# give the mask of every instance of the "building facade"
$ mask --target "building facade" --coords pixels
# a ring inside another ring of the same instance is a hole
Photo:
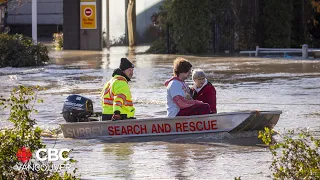
[[[108,34],[110,44],[121,45],[127,43],[127,28],[126,21],[127,23],[126,14],[128,0],[102,0],[101,15],[101,21],[102,33],[106,41],[106,34]],[[81,0],[37,0],[38,24],[38,37],[52,37],[52,33],[63,31],[64,20],[66,15],[70,16],[70,12],[63,12],[68,10],[68,8],[62,6],[67,3],[71,3],[78,8]],[[10,26],[11,33],[21,33],[30,36],[32,31],[31,26],[32,17],[31,12],[31,1],[27,0],[17,1],[13,0],[8,3],[7,25]],[[153,13],[157,12],[163,0],[136,0],[136,42],[141,43],[150,42],[149,34],[150,26],[152,26],[152,22],[151,17]],[[77,18],[80,20],[79,16],[74,16]],[[74,24],[77,26],[78,22]]]

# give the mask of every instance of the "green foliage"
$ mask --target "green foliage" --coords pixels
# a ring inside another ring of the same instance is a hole
[[[264,32],[264,46],[266,47],[281,48],[286,48],[290,47],[291,43],[290,41],[291,35],[291,26],[292,26],[291,22],[293,18],[293,0],[281,0],[283,1],[275,0],[267,0],[262,2],[264,2],[263,14]]]
[[[174,16],[173,7],[172,9],[173,1],[171,0],[165,0],[159,8],[159,12],[157,18],[159,25],[162,28],[160,29],[166,30],[168,24],[172,24],[173,22],[172,17]]]
[[[171,21],[172,15],[172,0],[165,0],[159,7],[159,12],[153,15],[155,19],[152,21],[156,21],[158,24],[160,30],[158,39],[155,40],[147,51],[147,53],[167,53],[167,37],[168,25],[171,24],[172,20]],[[177,50],[173,49],[169,51],[171,52],[175,52]]]
[[[172,6],[172,19],[173,37],[173,41],[175,42],[178,53],[202,53],[206,52],[209,44],[210,30],[211,15],[210,6],[210,0],[202,0],[195,3],[194,0],[174,0]]]
[[[56,50],[62,50],[63,48],[63,34],[62,32],[60,33],[54,33],[53,36],[53,44]]]
[[[166,34],[168,26],[171,29],[170,34],[170,44],[174,47],[173,52],[182,53],[182,54],[191,53],[206,53],[209,44],[210,28],[210,23],[212,18],[211,11],[210,0],[203,0],[196,3],[192,0],[167,0],[160,6],[159,19],[159,24],[162,30],[162,34]],[[166,41],[166,37],[163,35],[161,40],[156,41],[149,51],[153,50],[153,49],[157,51],[162,50],[167,47]]]
[[[264,5],[263,14],[263,21],[265,30],[264,35],[264,47],[300,47],[304,44],[308,44],[310,48],[311,47],[319,47],[320,31],[320,26],[318,22],[320,19],[320,0],[310,0],[298,1],[288,0],[282,1],[270,0],[266,0],[268,1],[263,1]]]
[[[320,158],[319,151],[320,139],[315,138],[307,131],[303,131],[300,133],[298,138],[294,138],[294,131],[290,131],[285,135],[283,137],[283,142],[275,142],[274,144],[270,144],[272,140],[272,135],[275,131],[265,128],[265,131],[260,131],[258,137],[262,139],[266,145],[270,145],[270,150],[273,156],[273,161],[270,168],[273,172],[274,179],[320,179]],[[281,152],[281,155],[278,155],[279,151]]]
[[[218,40],[218,47],[214,47],[219,51],[223,51],[226,49],[224,42],[230,42],[234,41],[236,47],[241,50],[253,49],[256,45],[256,24],[255,17],[252,16],[253,9],[250,9],[249,4],[241,1],[231,0],[227,1],[223,0],[206,0],[195,3],[191,0],[174,0],[176,1],[166,0],[160,7],[157,16],[161,31],[160,34],[160,38],[153,42],[148,52],[153,53],[167,53],[167,39],[169,39],[169,52],[174,53],[205,53],[211,51],[209,44],[213,34],[213,22],[218,29],[216,33],[219,35]],[[234,40],[237,33],[238,40]]]
[[[311,35],[312,42],[312,46],[315,47],[320,47],[320,1],[318,0],[308,0],[311,1],[311,16],[308,21],[308,29]]]
[[[30,118],[33,112],[38,112],[33,108],[36,101],[37,93],[40,89],[39,87],[35,87],[35,88],[19,86],[18,88],[13,90],[9,98],[6,99],[0,98],[0,110],[9,109],[10,113],[8,120],[13,124],[13,128],[7,128],[0,131],[0,179],[69,179],[75,179],[75,177],[65,172],[63,177],[57,172],[48,171],[42,170],[39,171],[23,170],[15,168],[16,165],[20,163],[17,158],[16,154],[20,148],[24,146],[29,148],[31,152],[33,152],[41,148],[47,147],[42,143],[41,138],[41,134],[42,130],[38,127],[33,127],[36,123],[35,119]],[[52,164],[45,161],[43,162],[37,162],[42,163]],[[43,102],[41,100],[37,102]],[[33,161],[28,163],[34,163]]]
[[[43,65],[44,63],[49,61],[48,52],[48,51],[47,47],[40,43],[36,45],[34,45],[31,38],[21,35],[18,34],[14,35],[4,34],[0,34],[0,67],[7,67],[5,66],[17,67],[36,66]]]
[[[254,49],[256,45],[256,23],[253,19],[252,17],[246,20],[245,23],[241,23],[239,26],[238,33],[239,31],[239,50],[247,50]]]
[[[255,46],[282,48],[291,47],[301,47],[302,44],[308,44],[312,47],[317,46],[320,35],[318,19],[320,19],[319,10],[320,4],[318,0],[295,1],[291,0],[277,1],[279,0],[253,1],[221,0],[207,0],[194,2],[193,0],[165,0],[158,10],[157,17],[161,31],[160,36],[151,46],[148,52],[153,53],[167,53],[167,46],[170,53],[180,53],[184,54],[191,53],[205,53],[212,50],[209,43],[215,42],[215,51],[223,51],[230,46],[236,50],[244,50],[255,49]],[[170,43],[168,47],[167,41]]]
[[[160,38],[156,40],[155,40],[148,50],[147,49],[147,53],[151,53],[162,54],[167,53],[166,43],[164,38]]]

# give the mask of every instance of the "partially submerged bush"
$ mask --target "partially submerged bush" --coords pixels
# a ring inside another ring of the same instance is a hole
[[[148,50],[145,52],[150,53],[163,54],[168,53],[167,50],[166,40],[164,38],[160,38],[156,40],[155,40]]]
[[[56,50],[62,50],[63,48],[63,33],[54,33],[53,36],[53,44]]]
[[[47,47],[40,43],[34,45],[32,39],[28,37],[21,35],[18,34],[14,35],[4,34],[0,34],[0,67],[6,67],[8,66],[13,67],[17,67],[36,66],[43,65],[44,63],[49,61],[48,52],[48,51]]]
[[[303,131],[300,133],[298,138],[294,138],[294,131],[290,131],[285,135],[283,137],[283,142],[276,142],[272,144],[272,134],[274,134],[274,131],[267,128],[265,128],[265,131],[259,131],[259,138],[261,138],[265,144],[270,145],[270,150],[273,156],[273,161],[270,168],[273,172],[274,179],[320,179],[320,154],[319,156],[320,139],[314,137],[310,135],[309,131]],[[281,155],[278,155],[279,151],[281,152]]]
[[[39,89],[38,87],[34,88],[30,88],[19,86],[18,88],[13,90],[10,97],[5,99],[0,98],[0,109],[2,110],[6,108],[10,110],[10,114],[8,120],[14,125],[13,128],[8,128],[0,131],[0,180],[11,179],[76,179],[76,177],[66,171],[64,172],[56,172],[41,169],[38,171],[27,169],[21,169],[15,167],[22,163],[21,162],[25,163],[23,157],[18,157],[18,153],[27,152],[31,155],[30,153],[42,148],[46,148],[46,145],[42,143],[41,136],[42,129],[33,126],[37,123],[31,117],[32,112],[38,112],[33,107],[36,100],[36,93]],[[44,161],[42,162],[35,162],[30,160],[29,164],[34,165],[36,164],[41,165],[52,165],[52,163]],[[76,161],[69,159],[70,163]],[[26,163],[20,166],[27,166]],[[65,159],[68,155],[64,154]],[[42,99],[37,101],[42,102]]]

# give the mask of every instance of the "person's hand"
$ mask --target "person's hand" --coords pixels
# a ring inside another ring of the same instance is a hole
[[[113,121],[120,120],[121,119],[120,112],[121,111],[115,111],[111,119]]]
[[[203,102],[198,100],[194,100],[196,101],[196,104],[203,104]]]

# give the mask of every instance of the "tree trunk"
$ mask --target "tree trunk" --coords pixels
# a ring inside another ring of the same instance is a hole
[[[134,5],[135,1],[136,0],[129,0],[127,12],[127,21],[128,31],[128,35],[129,47],[134,47],[135,45],[135,23],[134,19],[135,21],[134,15],[135,17],[135,9],[134,11],[135,3]]]

